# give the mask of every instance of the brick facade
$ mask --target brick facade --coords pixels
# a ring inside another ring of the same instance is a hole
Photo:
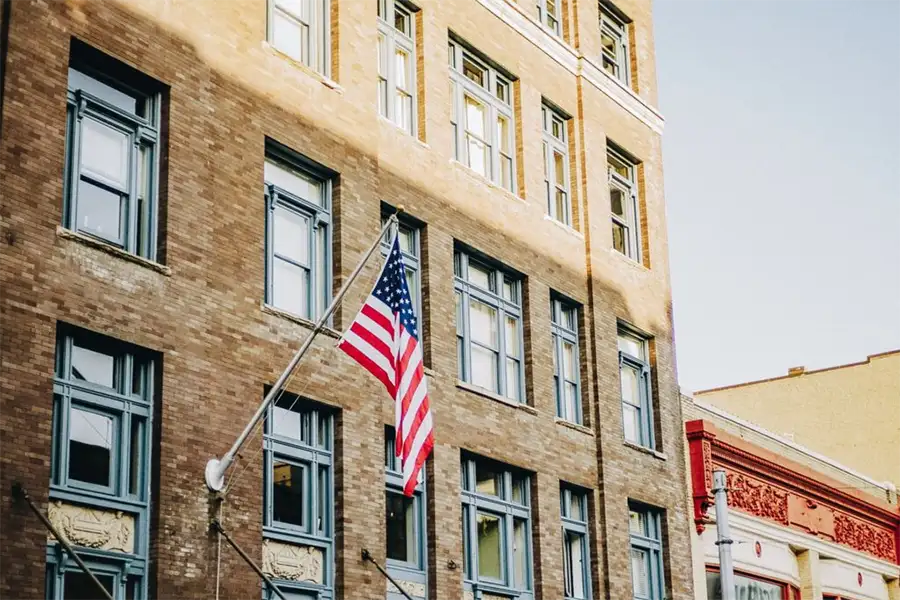
[[[558,496],[560,479],[594,490],[589,501],[593,598],[630,598],[628,498],[664,509],[666,599],[692,598],[689,517],[685,486],[681,408],[676,384],[660,141],[652,108],[656,95],[650,0],[623,0],[618,6],[632,18],[632,55],[640,97],[614,86],[612,93],[562,67],[541,45],[571,57],[600,55],[597,4],[568,1],[564,10],[567,44],[523,37],[510,22],[530,19],[530,5],[464,0],[422,3],[418,19],[419,140],[379,118],[375,106],[375,3],[368,0],[332,0],[332,72],[327,81],[266,45],[265,1],[20,1],[10,3],[0,151],[2,335],[0,378],[0,597],[43,598],[47,532],[25,506],[11,501],[11,484],[18,481],[46,509],[50,476],[54,355],[57,323],[69,323],[158,352],[162,357],[151,512],[151,595],[162,598],[214,598],[218,571],[222,598],[259,598],[259,581],[224,542],[217,567],[217,542],[207,529],[214,503],[202,480],[206,460],[224,453],[308,330],[308,325],[264,306],[264,216],[262,190],[265,139],[274,140],[339,173],[332,200],[334,289],[347,277],[379,228],[382,199],[422,221],[423,322],[437,445],[427,469],[429,598],[462,598],[459,450],[463,449],[532,471],[535,599],[563,597]],[[73,37],[168,85],[160,198],[160,264],[148,264],[62,228],[68,57]],[[373,260],[293,378],[289,390],[339,409],[335,435],[336,599],[384,598],[384,579],[359,557],[363,547],[384,561],[383,425],[393,420],[393,408],[376,381],[334,349],[337,332],[348,323],[377,273]],[[524,273],[526,406],[513,407],[457,385],[453,255],[456,240]],[[450,30],[517,76],[518,193],[503,192],[452,160],[446,44]],[[616,343],[617,318],[652,335],[658,452],[647,452],[624,444]],[[580,332],[585,427],[571,427],[554,419],[549,313],[551,288],[583,304]],[[607,138],[640,158],[641,228],[650,270],[612,251],[605,155]],[[540,143],[542,95],[573,115],[571,164],[575,231],[546,220]],[[262,468],[259,436],[252,438],[236,468],[247,466],[226,498],[222,523],[258,561],[261,555]],[[490,11],[499,5],[514,15],[503,21]]]

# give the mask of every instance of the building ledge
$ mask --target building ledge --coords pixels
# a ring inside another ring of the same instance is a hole
[[[579,432],[589,436],[594,437],[595,435],[594,431],[590,428],[586,426],[574,423],[558,417],[555,417],[555,422],[559,425]]]
[[[78,243],[99,250],[108,254],[141,266],[157,272],[165,276],[171,276],[172,272],[171,268],[167,266],[139,256],[126,251],[95,238],[66,228],[58,224],[56,232],[58,238]]]
[[[344,94],[344,89],[339,83],[311,68],[278,49],[267,41],[263,41],[262,46],[264,50],[276,57],[283,60],[312,78],[316,80],[326,87],[342,95]]]
[[[283,310],[267,304],[264,302],[260,304],[262,312],[275,316],[305,327],[311,330],[315,327],[316,323]],[[320,333],[335,339],[340,339],[342,333],[328,326],[321,328]]]
[[[632,449],[652,456],[660,460],[668,460],[668,456],[664,453],[658,451],[654,449],[642,446],[625,441],[624,444],[627,447]]]
[[[518,409],[530,414],[537,415],[538,411],[534,408],[524,403],[520,403],[477,386],[458,380],[456,383],[457,388],[470,392],[495,401],[513,408]]]

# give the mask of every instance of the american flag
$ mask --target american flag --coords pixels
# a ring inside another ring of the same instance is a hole
[[[429,403],[421,347],[418,338],[418,325],[405,275],[405,267],[397,233],[374,289],[337,346],[381,381],[395,401],[395,453],[401,460],[405,495],[412,496],[419,473],[434,445],[432,418]]]

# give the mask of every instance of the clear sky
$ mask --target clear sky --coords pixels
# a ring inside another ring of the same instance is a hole
[[[664,162],[679,380],[690,391],[784,374],[791,365],[817,368],[861,360],[868,355],[900,347],[900,0],[655,0],[655,31],[661,111],[665,117]]]

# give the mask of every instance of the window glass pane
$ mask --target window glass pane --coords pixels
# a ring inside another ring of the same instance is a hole
[[[107,487],[112,484],[110,474],[111,469],[113,436],[113,421],[111,417],[73,407],[70,412],[69,453],[69,478],[88,483]]]
[[[572,598],[582,599],[585,598],[585,583],[584,544],[584,537],[580,534],[575,532],[567,531],[565,533],[566,538],[567,554],[566,558],[571,570],[571,587],[570,591]]]
[[[305,10],[306,6],[308,0],[276,0],[276,5],[300,20],[301,19],[307,16],[307,10]]]
[[[513,551],[514,586],[519,589],[527,589],[528,585],[528,568],[527,564],[528,558],[528,531],[527,533],[528,521],[521,519],[514,519]]]
[[[518,295],[517,282],[509,279],[504,278],[503,287],[503,295],[504,299],[514,302],[518,304]]]
[[[627,245],[627,232],[625,227],[621,224],[613,220],[612,225],[613,249],[623,254],[628,254]]]
[[[521,505],[527,505],[527,488],[529,484],[529,478],[525,475],[513,472],[512,477],[512,501]]]
[[[288,17],[278,10],[273,10],[273,45],[279,50],[297,61],[304,62],[305,57],[303,51],[308,33],[308,28]]]
[[[497,312],[495,308],[474,299],[470,298],[469,305],[470,333],[472,340],[494,349],[498,348],[498,327]]]
[[[273,496],[272,500],[273,520],[277,522],[298,526],[303,526],[305,509],[304,498],[305,471],[304,467],[280,461],[276,459],[273,464],[272,478],[273,482]]]
[[[329,467],[319,465],[318,470],[318,479],[317,486],[318,490],[317,513],[317,530],[320,534],[324,534],[328,533],[328,513],[330,486],[329,483]]]
[[[612,213],[622,219],[626,219],[626,215],[625,211],[626,203],[625,196],[622,190],[617,187],[611,187],[610,191],[611,207]]]
[[[395,47],[395,66],[397,78],[397,86],[408,91],[411,89],[411,69],[410,56],[408,52],[400,47]]]
[[[292,439],[298,441],[308,442],[303,426],[304,417],[309,417],[304,412],[297,397],[289,394],[282,394],[277,400],[273,406],[272,415],[272,434]]]
[[[115,387],[115,357],[89,349],[74,343],[72,349],[72,377],[77,380],[85,381],[110,388]]]
[[[492,278],[492,273],[487,269],[470,261],[468,268],[468,281],[473,284],[486,290],[493,291]]]
[[[618,349],[625,354],[640,359],[645,359],[645,344],[643,340],[630,335],[620,334],[618,338]]]
[[[63,588],[63,597],[67,600],[97,600],[101,595],[96,585],[86,573],[79,571],[71,570],[65,572]],[[114,588],[114,577],[111,575],[99,573],[95,569],[93,572],[96,577],[111,596],[115,597]]]
[[[635,443],[640,443],[640,433],[641,429],[640,420],[640,412],[638,408],[628,404],[623,404],[623,414],[624,436],[627,441]]]
[[[604,53],[612,58],[616,57],[618,45],[616,40],[611,33],[603,29],[601,32],[601,46]]]
[[[581,416],[578,409],[578,398],[576,385],[570,382],[564,383],[565,417],[571,421],[580,424],[581,420]]]
[[[471,383],[478,386],[494,392],[498,391],[497,372],[498,367],[497,362],[497,354],[492,351],[473,344],[471,346],[471,370],[472,378]]]
[[[629,531],[631,533],[647,537],[646,522],[645,515],[639,511],[631,510],[629,513]]]
[[[308,316],[308,272],[304,269],[291,264],[276,257],[273,261],[273,305],[278,308],[303,317]]]
[[[398,493],[388,491],[386,495],[386,518],[387,558],[410,563],[418,563],[416,534],[415,527],[415,500]]]
[[[415,242],[415,230],[405,227],[400,227],[399,232],[399,243],[401,251],[412,256],[417,256],[418,254]]]
[[[395,6],[394,26],[396,30],[408,36],[409,36],[411,31],[410,22],[411,17],[400,8]]]
[[[467,166],[482,176],[488,176],[488,162],[489,158],[487,152],[487,147],[483,142],[467,136],[467,145],[468,159]]]
[[[316,230],[317,244],[317,263],[315,269],[316,290],[315,291],[316,304],[315,317],[323,314],[330,296],[330,290],[327,289],[327,277],[330,271],[330,255],[328,245],[328,239],[327,230],[324,225],[320,225]]]
[[[506,361],[506,396],[511,399],[518,400],[521,398],[520,387],[519,367],[520,363],[513,359],[508,358]]]
[[[122,196],[81,179],[78,184],[76,224],[77,229],[85,230],[107,239],[115,241],[122,239],[121,224]]]
[[[632,175],[632,170],[630,165],[623,162],[614,156],[608,154],[608,166],[614,172],[623,178],[630,181],[633,180]]]
[[[568,329],[572,331],[577,331],[577,310],[573,308],[569,308],[567,309],[563,309],[563,325]]]
[[[511,140],[509,119],[503,116],[498,115],[497,122],[497,141],[500,151],[505,154],[510,154]]]
[[[496,84],[496,95],[498,99],[508,104],[509,102],[509,86],[506,82],[499,79],[498,76]]]
[[[500,479],[503,475],[497,471],[491,463],[484,461],[476,462],[476,482],[475,491],[482,494],[496,496],[500,496]]]
[[[129,135],[89,118],[82,118],[81,165],[83,170],[124,191],[129,188],[129,150],[131,143]]]
[[[143,420],[133,415],[131,419],[130,444],[129,479],[128,491],[131,495],[140,495],[140,484],[142,477],[143,434]]]
[[[736,574],[734,576],[736,592],[735,597],[741,600],[747,599],[758,600],[783,600],[785,585],[762,581]],[[707,586],[707,600],[722,600],[721,578],[719,572],[706,572]],[[825,596],[826,600],[831,597]]]
[[[555,217],[557,220],[567,224],[569,223],[567,195],[565,191],[557,188],[554,193],[554,203]]]
[[[125,93],[109,85],[75,69],[70,67],[68,71],[68,87],[74,90],[83,90],[112,104],[131,114],[141,114],[137,108],[137,99],[133,96]]]
[[[485,139],[486,123],[486,109],[484,105],[470,96],[465,95],[465,105],[466,127],[467,131],[476,135],[481,139]]]
[[[281,206],[275,206],[273,213],[274,221],[273,225],[274,231],[274,252],[283,257],[288,258],[305,266],[309,265],[309,218]]]
[[[562,140],[564,139],[564,127],[563,122],[555,118],[552,119],[551,131],[552,135],[556,138]]]
[[[317,205],[322,205],[322,186],[321,182],[314,180],[300,172],[280,163],[266,160],[264,164],[264,177],[266,182],[281,188],[298,197]]]
[[[463,73],[465,77],[476,83],[484,88],[486,79],[486,71],[481,67],[472,61],[469,57],[464,54],[463,59]]]
[[[631,548],[631,565],[633,585],[633,591],[636,598],[650,598],[650,589],[649,557],[647,551],[635,548]]]
[[[383,116],[388,117],[387,84],[387,62],[386,58],[387,54],[387,44],[385,38],[379,31],[377,41],[377,58],[378,82],[378,101],[379,113]]]
[[[331,446],[331,417],[328,415],[324,415],[318,412],[318,447],[323,449],[330,450]]]
[[[586,516],[584,511],[585,495],[577,492],[572,492],[569,494],[570,502],[568,513],[569,518],[580,521],[586,521]]]
[[[516,358],[520,357],[519,322],[517,318],[507,316],[505,319],[506,323],[505,332],[505,341],[506,347],[505,349],[507,356]]]
[[[149,146],[141,144],[137,163],[138,169],[137,209],[138,225],[136,233],[136,247],[139,254],[144,255],[150,250],[146,247],[150,242],[149,237],[152,214],[150,213],[151,183],[151,175],[153,171],[153,153]]]
[[[477,517],[478,555],[478,575],[483,578],[503,579],[501,565],[502,556],[501,551],[502,536],[501,531],[502,526],[500,517],[479,513]]]
[[[564,155],[558,151],[553,151],[553,162],[555,182],[562,187],[566,186],[565,159]]]
[[[640,390],[640,372],[633,367],[627,364],[623,364],[620,370],[621,389],[623,402],[639,407],[641,405]]]
[[[604,70],[608,73],[615,78],[619,79],[619,69],[617,63],[612,59],[604,55],[602,59],[602,65]]]
[[[577,377],[576,372],[577,358],[577,354],[575,346],[572,343],[563,341],[563,372],[566,379],[570,381],[576,381]]]

